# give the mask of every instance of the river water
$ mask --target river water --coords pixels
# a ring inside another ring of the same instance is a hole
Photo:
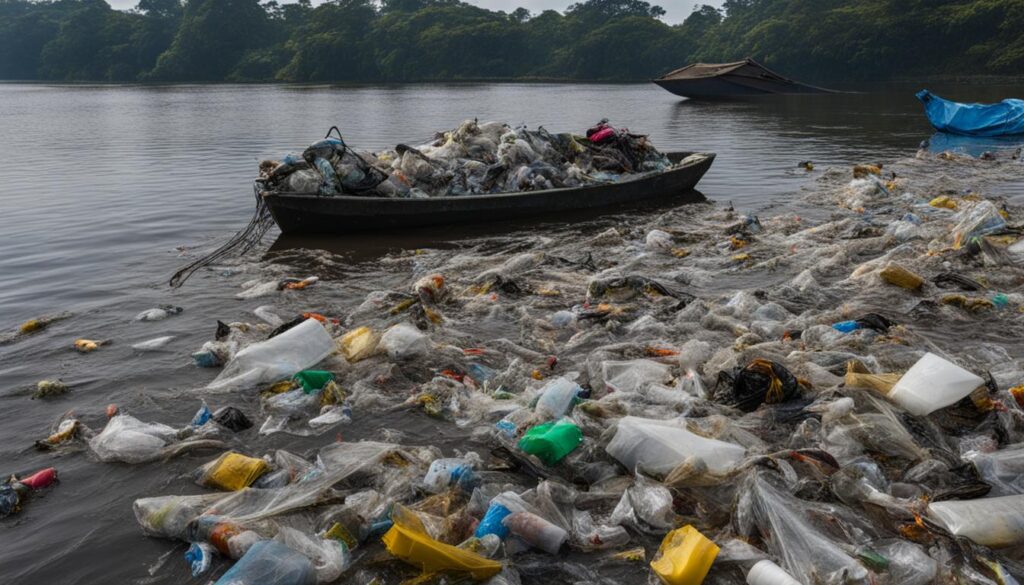
[[[651,85],[474,84],[371,87],[1,85],[0,90],[0,152],[4,159],[0,188],[0,330],[9,331],[28,318],[69,310],[74,316],[0,349],[0,473],[19,473],[47,466],[58,467],[62,483],[0,524],[0,565],[5,583],[180,583],[188,580],[180,545],[143,537],[134,518],[130,502],[144,496],[200,491],[186,475],[206,458],[200,456],[149,465],[101,464],[80,452],[52,455],[31,448],[60,414],[73,408],[93,428],[103,427],[103,406],[114,402],[141,419],[183,425],[199,405],[192,389],[205,385],[217,372],[196,369],[187,355],[213,336],[216,321],[254,320],[250,310],[269,301],[235,299],[242,282],[263,275],[320,275],[332,286],[280,301],[281,314],[310,310],[342,315],[375,289],[405,289],[418,268],[403,260],[402,248],[473,249],[478,252],[473,269],[486,269],[488,250],[507,254],[525,241],[544,237],[581,245],[610,226],[643,225],[666,210],[635,211],[568,223],[562,217],[541,218],[527,225],[439,229],[404,238],[359,237],[323,243],[332,253],[294,251],[295,241],[267,239],[277,252],[262,262],[257,255],[227,271],[201,271],[180,290],[165,285],[175,269],[245,224],[252,210],[251,182],[259,160],[298,151],[336,124],[352,146],[371,149],[422,141],[471,117],[578,132],[607,116],[615,125],[648,134],[660,150],[716,151],[718,158],[698,188],[715,205],[733,204],[739,212],[818,214],[795,195],[814,183],[822,169],[909,157],[932,132],[910,87],[867,88],[866,93],[757,99],[735,102],[685,102]],[[403,428],[410,443],[437,441],[435,427],[389,415],[357,422],[344,433],[352,437],[388,425]],[[1021,87],[938,86],[930,88],[951,99],[989,101],[1024,94]],[[30,400],[31,387],[42,378],[60,378],[72,386],[71,394],[55,400]],[[253,439],[253,453],[280,445],[306,453],[329,438],[282,439]],[[138,312],[167,303],[186,308],[181,316],[151,324],[132,321]],[[144,354],[131,350],[130,344],[164,335],[176,336],[166,351]],[[94,354],[79,355],[70,346],[77,337],[114,340]],[[999,187],[1015,198],[1022,194],[1020,183]],[[818,170],[809,174],[796,165],[811,160]]]

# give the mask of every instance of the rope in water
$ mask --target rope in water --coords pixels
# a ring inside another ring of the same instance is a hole
[[[171,277],[169,284],[173,289],[181,286],[198,270],[211,264],[220,259],[234,254],[243,255],[247,253],[260,243],[267,232],[274,223],[269,207],[257,190],[255,194],[257,203],[253,216],[247,226],[235,234],[232,238],[215,250],[180,269]]]

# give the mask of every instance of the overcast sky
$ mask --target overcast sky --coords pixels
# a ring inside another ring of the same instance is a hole
[[[561,11],[577,0],[465,0],[471,3],[494,10],[501,10],[509,12],[520,6],[528,8],[531,12],[538,13],[547,9],[555,9]],[[660,1],[654,0],[652,4],[662,6],[667,12],[665,20],[671,23],[678,23],[685,19],[693,9],[695,5],[704,4],[720,6],[723,0],[705,0],[701,1],[685,0],[668,0]],[[139,0],[107,0],[115,8],[124,9],[133,8]]]

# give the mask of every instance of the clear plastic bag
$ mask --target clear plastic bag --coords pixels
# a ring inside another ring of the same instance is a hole
[[[104,462],[117,461],[134,464],[151,461],[160,457],[165,447],[177,439],[177,429],[158,423],[145,423],[127,414],[120,414],[111,418],[103,430],[89,441],[90,447],[100,460]]]
[[[618,392],[637,392],[641,387],[654,383],[666,384],[672,380],[671,366],[650,360],[642,359],[626,361],[607,361],[602,363],[602,375],[606,385],[610,390]]]
[[[255,542],[235,564],[216,581],[215,585],[315,585],[317,581],[315,569],[309,559],[280,542],[271,540]]]
[[[673,497],[670,491],[661,484],[638,473],[634,485],[625,490],[609,521],[613,525],[627,525],[643,532],[654,534],[662,534],[676,525],[676,515],[673,509]]]
[[[248,346],[238,352],[221,373],[207,388],[214,390],[223,390],[242,387],[249,387],[288,378],[300,371],[312,367],[335,351],[334,341],[321,324],[316,319],[308,319],[300,324],[271,339]]]
[[[424,355],[430,350],[430,342],[429,337],[410,324],[406,323],[398,323],[383,333],[379,342],[379,347],[384,350],[392,361],[408,361]]]
[[[351,558],[344,545],[337,541],[309,536],[295,529],[287,527],[281,527],[274,539],[280,542],[289,548],[303,555],[312,562],[318,583],[330,583],[338,579],[351,563]]]
[[[861,534],[870,527],[856,523],[851,514],[844,514],[837,506],[797,499],[777,487],[763,474],[756,471],[750,474],[742,489],[736,512],[741,533],[751,529],[746,522],[752,522],[774,556],[782,560],[782,567],[801,583],[818,583],[824,585],[845,585],[855,583],[866,583],[870,572],[846,551],[847,547],[836,542],[819,528],[817,523],[826,518],[838,524],[847,524],[843,529],[834,526],[831,533]]]

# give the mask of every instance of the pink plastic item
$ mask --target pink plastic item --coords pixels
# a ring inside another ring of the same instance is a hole
[[[593,143],[597,144],[605,141],[610,139],[615,136],[616,132],[614,128],[607,126],[589,136],[589,140]]]
[[[30,476],[24,478],[20,478],[18,481],[34,490],[38,490],[49,486],[57,481],[57,474],[56,469],[51,467],[38,471]]]

